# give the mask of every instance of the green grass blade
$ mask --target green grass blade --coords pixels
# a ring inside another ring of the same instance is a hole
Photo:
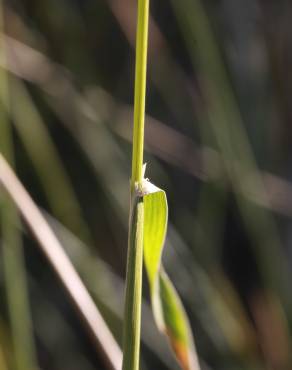
[[[171,345],[182,368],[185,369],[192,370],[199,369],[199,365],[195,349],[189,322],[183,306],[179,297],[174,287],[169,278],[162,268],[159,277],[159,291],[165,325],[165,333],[168,337]]]
[[[15,127],[42,185],[51,208],[56,217],[64,224],[73,231],[77,232],[86,241],[90,240],[90,233],[86,224],[82,218],[82,212],[66,169],[59,155],[49,131],[45,123],[24,84],[16,79],[11,79],[11,87],[14,99],[11,104],[11,113]]]
[[[13,360],[14,365],[17,370],[29,370],[36,369],[36,357],[28,296],[27,280],[26,276],[22,242],[20,233],[18,227],[19,218],[16,209],[8,197],[6,197],[2,204],[1,211],[2,243],[3,269],[5,281],[7,298],[7,303],[11,327],[14,357]]]
[[[161,266],[161,258],[166,234],[168,218],[168,211],[167,200],[165,192],[147,181],[144,181],[144,257],[145,265],[149,281],[152,306],[154,317],[159,330],[165,334],[168,338],[171,346],[182,369],[187,370],[194,370],[199,369],[199,366],[189,323],[181,301],[174,287]]]
[[[7,299],[7,305],[9,316],[11,329],[13,349],[13,368],[17,370],[33,370],[37,368],[37,358],[35,346],[30,312],[26,270],[25,265],[21,234],[18,227],[20,222],[17,210],[13,203],[6,194],[1,194],[0,213],[0,220],[2,249],[3,269]],[[0,67],[0,153],[4,155],[10,163],[14,163],[14,148],[11,128],[9,120],[10,108],[10,99],[9,82],[7,74],[5,70]],[[0,50],[3,60],[5,60],[5,41],[3,36],[4,24],[3,2],[0,0]]]

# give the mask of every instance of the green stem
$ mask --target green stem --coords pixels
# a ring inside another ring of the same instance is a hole
[[[145,109],[146,89],[147,54],[148,36],[149,10],[149,0],[138,0],[138,5],[136,51],[135,90],[134,113],[133,151],[132,158],[131,195],[130,216],[128,246],[127,271],[126,284],[126,293],[124,321],[123,370],[139,370],[140,348],[141,307],[142,291],[143,242],[144,209],[143,198],[137,195],[136,188],[142,185],[143,177],[143,162]]]
[[[136,198],[131,217],[130,222],[127,269],[126,288],[125,310],[124,317],[124,332],[123,355],[123,370],[139,370],[140,346],[141,309],[142,287],[142,276],[143,254],[143,235],[144,209],[143,198]]]
[[[145,104],[146,90],[147,51],[148,39],[149,6],[149,0],[138,0],[138,19],[137,26],[136,49],[136,60],[135,83],[134,119],[133,145],[132,160],[132,169],[131,186],[133,191],[136,182],[141,183],[143,176],[143,161],[144,139]]]

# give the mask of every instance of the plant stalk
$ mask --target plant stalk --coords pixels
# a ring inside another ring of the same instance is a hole
[[[142,186],[143,176],[144,127],[145,115],[146,85],[147,59],[148,35],[149,11],[149,0],[138,0],[136,47],[135,91],[134,100],[134,118],[133,141],[132,164],[131,187],[130,212],[128,246],[126,289],[124,320],[123,364],[122,370],[138,370],[140,359],[140,339],[141,317],[142,281],[143,251],[144,206],[142,197],[138,195],[137,189]]]
[[[142,281],[143,251],[143,235],[144,209],[143,198],[136,198],[133,207],[130,222],[128,249],[127,271],[126,286],[125,310],[124,317],[124,330],[123,353],[123,370],[139,370],[140,350],[140,338],[141,316]]]
[[[136,41],[136,58],[135,81],[134,112],[133,148],[132,155],[132,166],[131,187],[131,191],[133,194],[135,183],[141,184],[143,177],[143,162],[144,140],[145,103],[146,97],[147,52],[148,46],[148,34],[149,12],[149,0],[138,0],[137,32]]]

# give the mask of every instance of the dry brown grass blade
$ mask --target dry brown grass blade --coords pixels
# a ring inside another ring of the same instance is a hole
[[[4,157],[0,153],[0,182],[15,203],[21,214],[37,240],[43,252],[64,286],[68,294],[72,300],[78,312],[82,318],[99,352],[110,370],[121,370],[122,354],[119,347],[98,310],[95,304],[62,247],[46,221],[28,193],[16,176]]]

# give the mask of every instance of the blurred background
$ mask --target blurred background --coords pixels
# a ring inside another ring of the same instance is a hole
[[[292,3],[288,0],[151,0],[146,129],[146,177],[167,192],[169,207],[169,228],[163,259],[165,267],[180,294],[190,320],[202,369],[219,370],[286,370],[292,368],[291,347],[292,311],[291,279],[292,257],[292,145],[291,63],[292,59]],[[20,180],[40,208],[93,298],[118,343],[122,344],[122,319],[126,262],[135,56],[136,0],[1,0],[0,61],[1,151],[13,165]],[[108,369],[63,286],[25,224],[3,206],[1,211],[0,316],[0,370],[29,370],[13,350],[15,339],[26,333],[24,353],[43,370],[83,370]],[[142,323],[142,369],[179,369],[164,337],[155,328],[150,308],[148,286],[145,278]],[[5,205],[5,191],[1,187],[0,202]],[[13,142],[13,149],[6,150],[9,142]]]

